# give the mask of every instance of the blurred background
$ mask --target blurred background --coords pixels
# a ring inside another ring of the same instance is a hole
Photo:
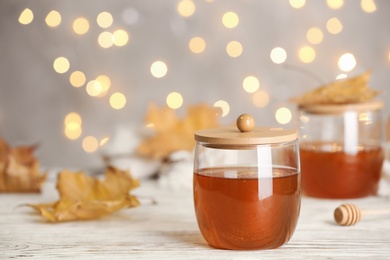
[[[231,124],[240,113],[252,113],[259,125],[297,127],[296,108],[288,99],[340,78],[355,76],[368,70],[372,72],[370,86],[380,91],[379,98],[389,104],[390,46],[390,0],[330,0],[326,1],[284,0],[275,1],[259,0],[169,0],[164,1],[124,0],[45,1],[1,0],[0,5],[0,134],[11,145],[40,144],[36,154],[44,167],[97,168],[104,164],[101,156],[104,145],[118,135],[118,129],[142,129],[149,104],[154,103],[159,107],[168,106],[176,110],[178,115],[183,115],[189,106],[201,103],[221,108],[220,124]],[[384,119],[389,118],[389,106],[384,109]]]

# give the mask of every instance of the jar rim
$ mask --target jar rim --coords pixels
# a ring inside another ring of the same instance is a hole
[[[383,101],[377,100],[361,103],[337,104],[326,104],[304,105],[299,105],[299,109],[306,112],[316,114],[335,114],[342,113],[348,111],[374,111],[382,109],[384,105]]]

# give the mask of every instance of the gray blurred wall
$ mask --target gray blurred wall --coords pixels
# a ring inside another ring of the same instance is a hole
[[[226,100],[230,105],[230,115],[221,119],[221,123],[231,123],[239,113],[248,112],[254,114],[258,122],[265,125],[278,125],[274,118],[275,110],[281,106],[289,107],[294,113],[294,107],[288,99],[332,80],[341,72],[337,65],[337,60],[343,53],[350,52],[356,56],[357,65],[348,75],[356,75],[368,69],[372,70],[371,86],[381,91],[381,97],[389,105],[390,45],[390,0],[375,1],[378,10],[368,15],[361,10],[360,1],[346,1],[341,9],[333,10],[327,7],[325,1],[308,1],[303,9],[293,9],[287,1],[236,1],[232,0],[194,1],[197,9],[192,17],[184,18],[177,14],[177,1],[144,1],[139,0],[123,1],[86,0],[82,1],[43,1],[1,0],[0,5],[0,133],[12,146],[36,143],[40,145],[37,153],[44,167],[97,168],[103,164],[99,151],[89,154],[82,149],[81,141],[84,136],[91,135],[101,138],[114,134],[117,127],[142,126],[148,103],[153,102],[161,106],[165,104],[165,98],[172,91],[181,92],[185,103],[177,112],[183,115],[187,106],[203,102],[213,105],[218,99]],[[121,110],[114,110],[109,106],[108,97],[94,98],[87,95],[85,89],[72,87],[69,82],[69,74],[75,70],[82,70],[89,80],[101,74],[109,75],[112,81],[111,92],[119,91],[126,95],[127,105]],[[111,12],[115,21],[108,31],[122,28],[130,33],[130,41],[126,46],[103,49],[97,43],[98,35],[105,30],[96,25],[96,16],[103,11]],[[264,108],[258,108],[253,105],[250,94],[243,91],[242,80],[248,75],[256,75],[261,83],[261,88],[270,95],[270,104]],[[83,134],[78,140],[68,140],[64,134],[64,116],[70,112],[78,112],[83,118]],[[297,50],[304,45],[314,46],[317,54],[315,61],[309,64],[301,63],[297,57]],[[151,76],[149,69],[152,62],[161,59],[167,63],[169,70],[165,78],[157,79]],[[236,29],[226,29],[221,25],[221,16],[228,11],[235,11],[241,19]],[[206,41],[206,50],[197,56],[188,50],[188,41],[195,36],[202,36]],[[286,65],[273,64],[269,57],[271,49],[278,46],[284,48],[288,54]],[[72,22],[79,17],[86,17],[90,22],[90,29],[86,35],[76,35],[72,30]],[[227,57],[225,50],[226,44],[232,40],[240,41],[245,49],[239,58]],[[306,38],[307,29],[316,26],[324,32],[324,41],[317,45],[309,44]],[[53,68],[53,60],[60,56],[68,57],[71,65],[69,72],[62,74],[56,73]],[[326,32],[326,21],[336,16],[343,24],[343,31],[336,36]],[[45,17],[52,10],[58,10],[62,16],[61,25],[50,29],[45,23]],[[26,26],[18,22],[19,15],[26,8],[30,8],[34,13],[34,21]],[[125,15],[130,13],[138,15],[135,23],[129,23]],[[297,119],[295,113],[292,122],[287,126],[294,127]],[[389,110],[387,105],[384,116],[388,118]]]

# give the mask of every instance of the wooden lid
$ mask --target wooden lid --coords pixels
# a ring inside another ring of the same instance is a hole
[[[332,104],[326,105],[328,104],[308,105],[303,105],[299,106],[299,109],[306,112],[314,114],[337,114],[342,113],[346,111],[362,111],[360,112],[369,111],[373,111],[381,109],[385,106],[383,102],[378,100],[374,100],[374,101],[362,103],[346,104]]]
[[[252,116],[245,114],[238,116],[237,123],[237,127],[228,127],[208,129],[200,130],[195,133],[195,141],[212,144],[214,146],[242,146],[266,144],[282,143],[296,140],[298,137],[297,131],[293,130],[287,130],[280,128],[259,127],[255,127],[255,123]]]

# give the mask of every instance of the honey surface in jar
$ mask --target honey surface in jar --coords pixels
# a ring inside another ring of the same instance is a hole
[[[342,198],[358,198],[376,194],[381,174],[381,170],[384,158],[384,153],[382,148],[378,146],[358,146],[355,153],[348,153],[343,148],[343,144],[337,143],[311,142],[301,144],[300,152],[302,179],[302,189],[304,195],[321,198],[341,199]]]
[[[285,168],[273,168],[273,178],[258,178],[258,168],[207,168],[194,173],[194,198],[196,215],[201,233],[211,247],[225,249],[265,249],[276,248],[286,243],[291,238],[297,223],[300,207],[300,181],[298,172]],[[232,175],[236,178],[225,177]]]

